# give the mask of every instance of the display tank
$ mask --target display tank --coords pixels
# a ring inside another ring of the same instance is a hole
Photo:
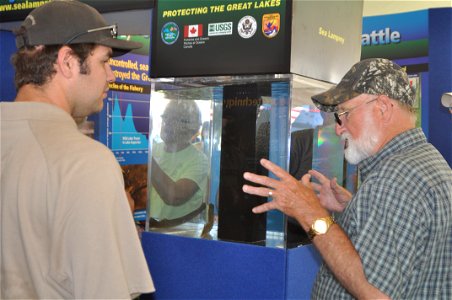
[[[182,236],[253,244],[270,247],[291,248],[311,242],[297,222],[277,211],[272,211],[262,214],[253,214],[252,208],[265,202],[269,199],[244,193],[241,188],[245,183],[243,172],[251,172],[271,176],[258,162],[262,158],[269,159],[288,171],[293,176],[299,179],[310,169],[315,169],[330,177],[336,177],[339,183],[351,190],[356,186],[355,172],[344,162],[343,145],[335,133],[335,125],[333,116],[318,110],[311,101],[311,96],[329,89],[331,84],[292,74],[272,75],[171,78],[159,78],[152,81],[150,108],[150,131],[148,181],[148,198],[146,230]]]

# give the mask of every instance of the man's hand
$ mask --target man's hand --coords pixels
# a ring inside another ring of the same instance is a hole
[[[253,213],[261,213],[275,209],[279,210],[289,216],[296,218],[303,228],[307,231],[314,220],[318,218],[328,216],[329,212],[324,209],[313,189],[308,185],[306,185],[296,179],[280,167],[266,159],[262,159],[260,164],[274,174],[279,179],[276,179],[247,172],[243,173],[245,179],[260,185],[259,187],[248,185],[243,185],[243,191],[247,193],[264,197],[271,197],[272,201],[263,204],[253,208]]]
[[[317,192],[317,195],[323,207],[327,209],[331,212],[342,212],[352,198],[352,194],[348,190],[337,184],[336,178],[331,179],[331,180],[319,172],[314,170],[310,170],[308,174],[304,175],[301,181],[306,185],[310,184],[313,189]],[[320,183],[311,182],[309,181],[313,177]]]

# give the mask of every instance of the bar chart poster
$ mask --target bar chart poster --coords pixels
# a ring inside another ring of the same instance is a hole
[[[143,43],[143,48],[128,53],[124,55],[111,58],[110,63],[113,72],[116,78],[115,82],[109,84],[109,92],[104,107],[103,111],[100,115],[99,134],[100,132],[99,140],[105,144],[110,148],[121,165],[138,164],[142,164],[147,163],[148,150],[149,128],[150,91],[149,64],[149,38],[141,36],[133,36],[132,39]]]

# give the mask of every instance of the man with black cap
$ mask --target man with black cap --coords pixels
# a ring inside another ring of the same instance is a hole
[[[313,299],[387,299],[452,299],[452,171],[442,156],[426,139],[421,129],[415,127],[415,116],[413,112],[414,98],[407,75],[399,66],[388,60],[376,58],[364,60],[354,65],[337,86],[311,98],[322,111],[334,112],[337,124],[336,131],[344,141],[346,159],[351,163],[359,165],[360,187],[353,196],[344,189],[318,172],[312,170],[299,181],[268,160],[261,160],[262,165],[279,177],[275,179],[246,172],[244,178],[261,186],[244,185],[243,190],[248,193],[266,197],[271,196],[273,200],[253,209],[254,213],[262,213],[275,208],[296,219],[308,234],[324,260],[311,293]],[[319,183],[310,183],[311,177],[315,177]]]
[[[17,53],[13,57],[17,95],[14,103],[1,103],[1,193],[0,222],[1,226],[0,259],[1,276],[0,299],[129,299],[143,293],[154,292],[154,287],[133,221],[125,192],[121,169],[109,149],[78,131],[76,121],[101,110],[109,85],[115,78],[109,65],[109,58],[117,51],[124,52],[142,46],[138,43],[116,39],[117,25],[109,25],[95,9],[78,1],[63,0],[49,2],[31,12],[16,32]]]

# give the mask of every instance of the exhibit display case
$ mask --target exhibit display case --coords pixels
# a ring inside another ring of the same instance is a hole
[[[342,143],[335,133],[333,116],[319,111],[312,103],[310,96],[330,88],[331,84],[293,74],[270,75],[174,78],[160,78],[152,81],[150,108],[149,172],[148,177],[149,197],[147,213],[148,218],[146,229],[150,231],[183,236],[244,243],[283,248],[309,243],[304,232],[296,222],[285,217],[281,212],[273,211],[263,214],[254,214],[250,209],[270,199],[245,194],[241,188],[246,182],[243,178],[244,171],[273,176],[258,164],[261,158],[270,159],[299,180],[308,170],[313,168],[349,187],[354,184],[354,176],[347,176],[347,167],[344,163]]]
[[[308,299],[320,262],[320,256],[297,223],[276,210],[258,215],[252,213],[252,208],[271,199],[246,194],[242,191],[244,171],[271,176],[259,163],[260,158],[268,158],[299,179],[311,167],[333,178],[350,190],[356,185],[356,173],[344,164],[342,143],[336,135],[333,117],[322,113],[312,104],[311,96],[329,89],[359,59],[362,16],[362,1],[337,1],[319,4],[308,1],[259,1],[239,3],[231,0],[185,1],[158,0],[153,10],[150,67],[151,86],[148,179],[148,198],[146,231],[142,233],[142,244],[157,290],[151,299]],[[170,147],[165,143],[182,128],[186,132],[172,139]]]

